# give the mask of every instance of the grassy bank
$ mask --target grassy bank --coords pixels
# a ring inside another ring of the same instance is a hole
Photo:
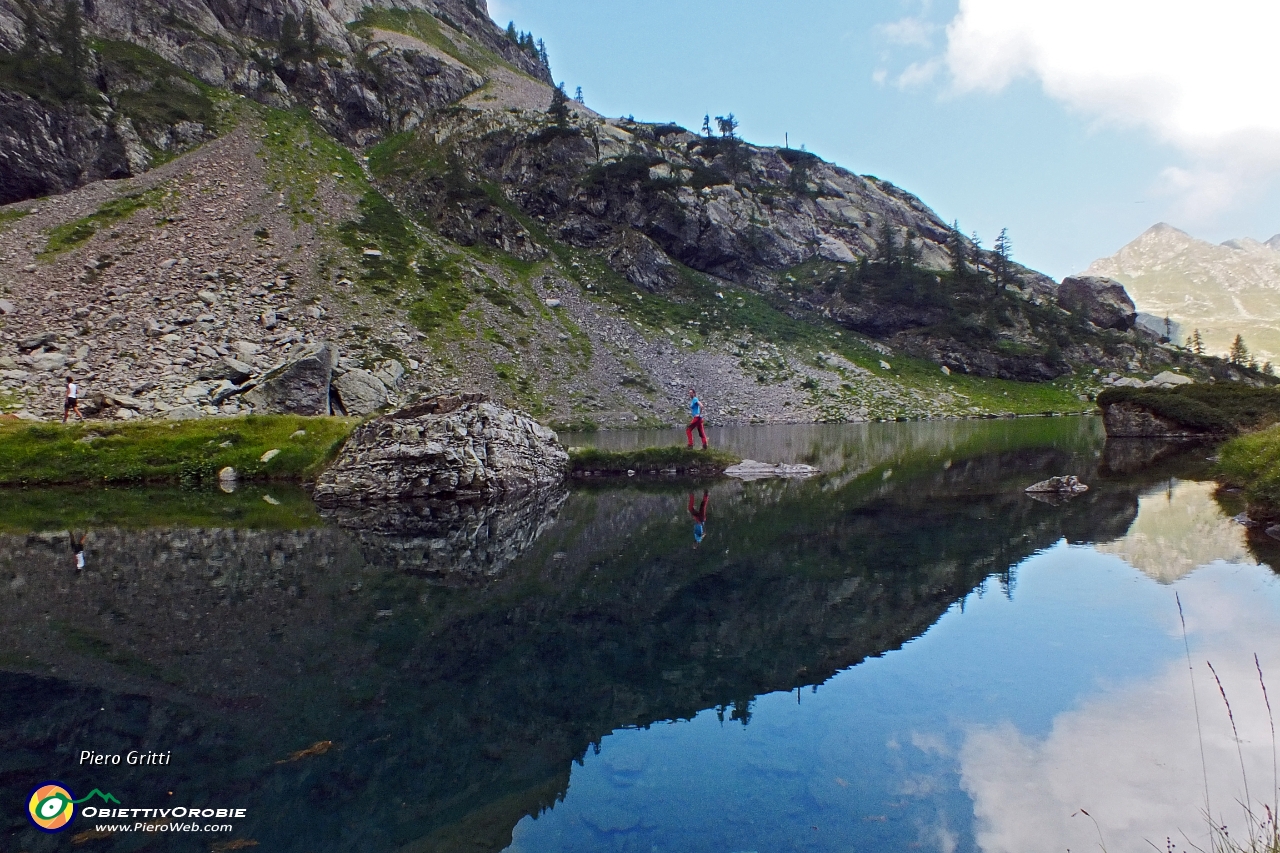
[[[1263,431],[1235,438],[1221,447],[1218,468],[1219,481],[1227,485],[1241,488],[1248,502],[1250,517],[1260,521],[1280,522],[1280,426],[1274,426]]]
[[[593,448],[573,448],[570,453],[570,473],[574,476],[627,476],[629,471],[641,475],[655,475],[672,472],[685,476],[718,476],[727,468],[743,460],[739,457],[721,450],[699,450],[673,445],[626,451],[610,451]]]
[[[150,421],[134,423],[0,424],[0,486],[33,485],[139,483],[172,483],[189,485],[216,480],[218,471],[227,466],[235,468],[241,480],[303,480],[314,475],[333,457],[357,422],[353,419],[282,416],[253,416],[172,422]],[[267,461],[261,459],[272,450],[280,451]]]
[[[1251,387],[1237,383],[1221,383],[1188,385],[1169,389],[1111,388],[1098,395],[1098,405],[1102,407],[1123,403],[1132,404],[1164,419],[1194,431],[1209,434],[1229,435],[1261,429],[1280,422],[1280,389]]]

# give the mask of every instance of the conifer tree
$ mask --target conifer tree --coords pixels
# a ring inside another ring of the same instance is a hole
[[[1232,344],[1228,354],[1228,360],[1231,364],[1239,366],[1247,366],[1250,356],[1242,335],[1237,334]]]
[[[519,44],[520,42],[518,32],[514,24],[514,21],[510,21],[506,31],[506,36],[512,43]]]
[[[709,114],[706,114],[703,121],[702,128],[703,135],[708,138],[712,136],[711,120]]]
[[[1002,289],[1008,284],[1010,277],[1011,242],[1008,236],[1007,228],[1002,228],[993,246],[994,258],[994,267],[993,271],[997,288]]]
[[[1204,355],[1204,346],[1202,337],[1198,328],[1193,330],[1193,333],[1188,342],[1188,348],[1197,355]]]
[[[577,86],[574,98],[575,101],[580,104],[585,104],[585,98],[584,100],[583,90],[581,86]]]
[[[558,127],[567,127],[570,115],[568,105],[568,99],[564,90],[564,83],[560,83],[553,91],[551,104],[548,109],[548,113]]]
[[[958,220],[952,226],[949,233],[947,246],[951,259],[951,271],[957,282],[968,278],[969,272],[967,261],[968,257],[968,252],[964,244],[964,239],[959,227]]]

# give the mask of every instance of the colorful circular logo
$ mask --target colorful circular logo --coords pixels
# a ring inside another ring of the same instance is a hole
[[[72,794],[63,786],[55,782],[48,782],[34,789],[29,798],[28,809],[30,818],[39,829],[46,832],[58,832],[67,826],[74,816],[75,806]]]

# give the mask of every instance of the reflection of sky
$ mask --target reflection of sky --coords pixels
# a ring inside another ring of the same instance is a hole
[[[1030,558],[1019,568],[1011,601],[996,584],[951,610],[924,636],[898,651],[848,670],[813,692],[769,695],[756,700],[747,727],[708,710],[693,720],[613,733],[574,770],[565,800],[537,819],[524,819],[516,829],[512,851],[637,850],[649,851],[890,850],[984,851],[991,853],[1097,849],[1097,830],[1075,811],[1083,807],[1098,819],[1108,851],[1148,850],[1184,830],[1205,847],[1199,814],[1204,798],[1193,708],[1174,596],[1177,589],[1187,612],[1214,811],[1237,825],[1240,773],[1223,708],[1203,661],[1213,660],[1234,703],[1255,796],[1269,791],[1271,743],[1251,658],[1257,650],[1280,698],[1280,585],[1268,568],[1216,563],[1167,587],[1138,572],[1117,557],[1063,544]]]

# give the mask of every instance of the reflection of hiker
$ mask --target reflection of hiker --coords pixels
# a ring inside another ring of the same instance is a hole
[[[85,567],[84,544],[87,538],[87,533],[84,534],[77,540],[73,532],[69,531],[70,543],[74,556],[77,570],[83,570]]]
[[[79,388],[73,377],[68,376],[66,380],[66,393],[64,405],[63,424],[67,422],[69,416],[73,411],[80,420],[84,419],[78,405]]]
[[[690,389],[690,401],[689,401],[691,420],[686,429],[688,447],[693,448],[693,435],[695,428],[701,440],[703,449],[707,449],[708,443],[704,427],[704,423],[701,413],[702,406],[695,389]]]
[[[694,501],[694,493],[690,492],[688,499],[688,511],[695,521],[693,533],[694,533],[695,547],[703,540],[705,534],[704,527],[707,517],[707,510],[709,498],[709,493],[704,491],[699,507],[695,510]]]

